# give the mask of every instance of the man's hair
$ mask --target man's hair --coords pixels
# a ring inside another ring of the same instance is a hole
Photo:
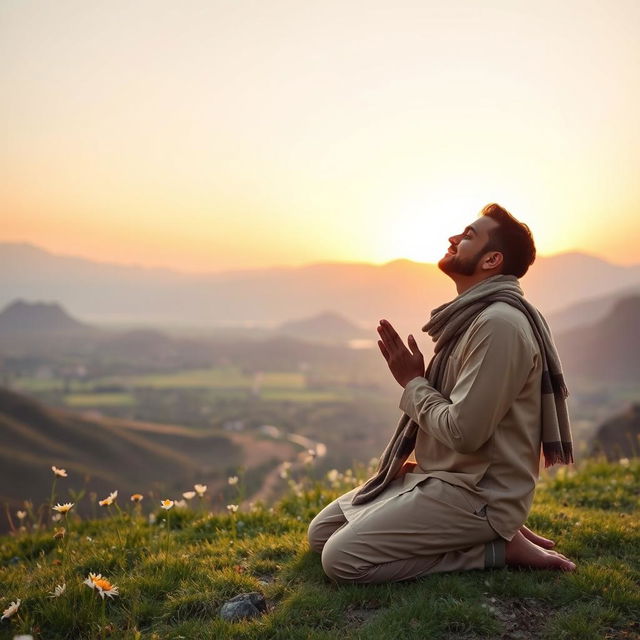
[[[485,252],[494,250],[503,253],[503,262],[502,275],[513,275],[519,278],[523,276],[534,261],[536,256],[536,250],[532,234],[528,226],[518,220],[504,208],[495,203],[487,204],[481,211],[479,215],[491,217],[498,223],[498,227],[491,231],[488,243],[485,248]]]

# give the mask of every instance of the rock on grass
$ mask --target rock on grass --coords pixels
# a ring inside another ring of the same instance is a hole
[[[239,594],[223,604],[220,611],[220,617],[225,620],[231,622],[249,618],[258,617],[267,611],[267,606],[263,595],[258,592],[250,592],[243,594]]]

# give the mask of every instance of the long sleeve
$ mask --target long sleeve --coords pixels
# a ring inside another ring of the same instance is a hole
[[[458,453],[467,454],[478,450],[493,434],[497,426],[521,391],[534,365],[535,352],[530,341],[518,326],[506,318],[492,315],[478,319],[470,329],[457,366],[458,372],[455,383],[448,398],[433,388],[424,377],[418,376],[407,384],[400,400],[400,408],[412,418],[424,432]]]

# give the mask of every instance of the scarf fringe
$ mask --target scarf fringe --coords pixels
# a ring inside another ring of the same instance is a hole
[[[543,443],[543,451],[545,462],[545,469],[557,463],[569,464],[574,462],[573,453],[573,447],[571,442],[547,442]]]

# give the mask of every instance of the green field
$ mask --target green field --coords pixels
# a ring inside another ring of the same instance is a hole
[[[63,380],[54,378],[42,378],[23,376],[14,378],[11,383],[11,387],[17,391],[21,391],[29,393],[34,393],[56,391],[62,390],[64,386]],[[73,381],[73,390],[90,389],[91,385],[85,382],[77,382]]]
[[[135,387],[172,388],[185,388],[252,389],[257,383],[261,388],[270,389],[276,388],[287,389],[300,389],[305,387],[305,379],[303,374],[297,373],[265,372],[259,376],[249,376],[234,368],[224,369],[213,368],[209,369],[190,370],[173,374],[159,374],[139,376],[125,376],[107,379],[103,383],[118,383]]]
[[[257,385],[262,389],[303,389],[306,385],[304,374],[297,372],[264,372],[256,376],[242,373],[239,369],[231,367],[187,370],[176,373],[161,374],[112,376],[85,381],[75,380],[71,382],[73,391],[90,391],[99,386],[117,385],[128,388],[198,388],[221,389],[251,389]],[[63,388],[63,380],[54,378],[41,378],[24,376],[14,379],[12,385],[15,389],[34,392],[57,390]]]
[[[131,394],[125,393],[74,393],[64,396],[64,403],[71,407],[78,408],[100,406],[135,406],[135,399]]]
[[[352,397],[350,393],[341,391],[310,390],[300,389],[302,390],[290,389],[266,389],[260,393],[261,399],[268,401],[283,401],[312,403],[321,402],[331,402],[348,401]]]
[[[308,549],[305,537],[308,522],[324,505],[352,485],[345,479],[330,483],[292,485],[292,492],[271,510],[260,505],[219,516],[201,511],[198,506],[162,511],[155,497],[155,524],[131,510],[126,496],[119,496],[124,511],[113,510],[100,520],[82,521],[73,516],[55,525],[67,527],[65,537],[54,539],[52,526],[33,532],[31,516],[24,518],[25,530],[0,539],[0,612],[18,598],[22,601],[17,613],[0,623],[0,638],[8,640],[21,633],[48,640],[112,638],[162,640],[390,640],[476,640],[480,639],[567,640],[637,639],[640,616],[640,527],[639,514],[640,459],[615,464],[587,461],[576,470],[543,477],[528,524],[536,531],[557,541],[557,549],[577,562],[577,570],[571,573],[504,569],[432,575],[412,582],[381,585],[336,585],[324,576],[318,555]],[[264,593],[269,610],[256,620],[231,623],[219,619],[219,608],[229,598],[250,590]],[[103,600],[83,583],[90,572],[99,573],[119,589],[119,595]],[[57,585],[67,585],[60,597],[49,597]]]
[[[265,401],[303,403],[346,402],[354,397],[354,391],[345,388],[325,389],[308,389],[304,374],[297,372],[264,372],[257,375],[247,375],[235,367],[189,370],[176,373],[127,376],[113,376],[87,381],[73,381],[62,400],[67,406],[77,408],[102,407],[133,407],[139,402],[135,394],[136,390],[190,390],[207,392],[211,398],[241,398],[250,395]],[[63,380],[31,378],[24,377],[15,380],[14,388],[35,394],[64,393]],[[126,389],[128,391],[95,391],[101,387]]]

